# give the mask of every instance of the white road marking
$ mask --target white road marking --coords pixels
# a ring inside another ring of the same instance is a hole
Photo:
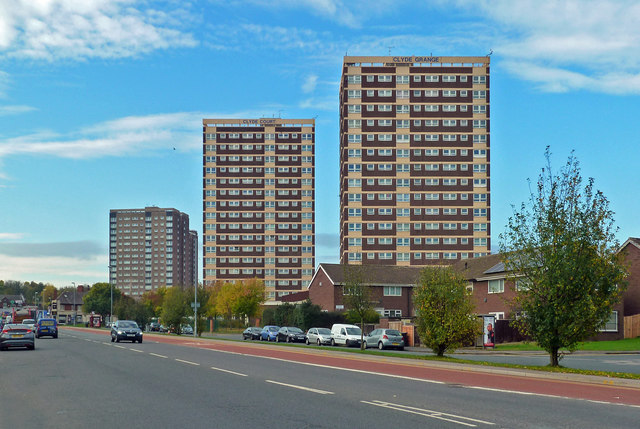
[[[144,351],[136,349],[130,348],[128,349],[135,352],[144,353]]]
[[[208,350],[214,352],[245,356],[255,358],[274,360],[291,363],[329,369],[380,376],[436,384],[448,384],[445,382],[391,374],[332,366],[328,365],[317,364],[266,356],[260,356],[251,354],[220,350],[206,348],[202,350]],[[553,398],[592,402],[591,400],[582,398],[574,398],[563,396],[520,391],[491,388],[478,386],[462,385],[462,388],[482,390],[493,391],[502,393],[526,395]],[[629,404],[613,402],[609,402],[606,404],[636,408],[640,408],[640,406]]]
[[[220,371],[223,372],[245,377],[248,375],[246,374],[240,373],[224,369],[221,368],[211,367],[212,370]]]
[[[459,424],[464,426],[475,427],[478,425],[474,423],[489,425],[494,425],[494,423],[458,415],[451,414],[430,410],[390,403],[382,401],[375,400],[373,401],[360,401],[360,402],[384,408],[391,409],[408,413],[415,414]]]
[[[169,357],[162,355],[153,353],[149,353],[150,355],[161,358],[167,359]]]
[[[192,365],[197,366],[198,366],[201,364],[193,362],[179,359],[175,358],[175,362],[176,361]]]
[[[126,349],[126,347],[118,345],[114,345],[115,347],[123,349]]]
[[[90,342],[93,340],[85,338],[84,340]]]
[[[334,392],[325,391],[302,386],[295,385],[278,382],[270,380],[264,380],[269,383],[270,383],[284,386],[302,390],[309,391],[314,393],[323,394],[334,394]]]

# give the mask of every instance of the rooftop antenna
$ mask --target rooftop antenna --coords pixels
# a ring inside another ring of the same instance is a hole
[[[489,54],[487,54],[487,57],[491,56],[493,52],[493,51],[491,48]]]
[[[391,50],[396,47],[394,46],[388,46],[388,53],[389,57],[391,54]]]

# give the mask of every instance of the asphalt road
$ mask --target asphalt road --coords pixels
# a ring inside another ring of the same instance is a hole
[[[560,365],[569,368],[598,371],[619,372],[640,374],[640,353],[610,352],[579,352],[571,354],[565,354],[561,360]],[[468,349],[447,356],[461,359],[532,366],[547,366],[549,362],[549,356],[542,352],[503,352],[499,348],[494,350]],[[433,355],[428,349],[419,347],[407,347],[404,352],[393,351],[396,353]],[[228,339],[241,340],[242,336],[238,334],[221,334],[214,336]],[[370,348],[369,351],[378,352],[376,348]]]
[[[0,353],[0,375],[2,390],[0,405],[0,427],[41,428],[173,428],[177,427],[208,428],[369,428],[410,427],[433,428],[485,427],[506,428],[638,428],[639,407],[533,394],[518,394],[502,390],[471,387],[461,383],[433,381],[384,373],[385,358],[374,358],[365,365],[376,370],[346,370],[316,362],[327,358],[309,348],[309,362],[293,362],[286,358],[287,348],[260,347],[264,356],[207,348],[185,338],[173,343],[155,342],[153,336],[147,335],[143,344],[111,343],[104,333],[62,330],[58,340],[46,338],[36,340],[36,351],[14,350]],[[360,356],[348,356],[343,359],[358,360]]]

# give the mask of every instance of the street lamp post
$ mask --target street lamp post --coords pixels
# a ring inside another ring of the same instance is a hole
[[[112,267],[111,265],[108,265],[109,271],[109,277],[108,275],[109,280],[110,292],[111,300],[110,313],[109,318],[109,322],[112,323],[113,302],[113,288],[112,284],[110,280],[110,271]]]
[[[72,282],[73,286],[73,306],[74,314],[73,321],[74,327],[76,324],[77,313],[76,306],[76,286],[75,282]]]

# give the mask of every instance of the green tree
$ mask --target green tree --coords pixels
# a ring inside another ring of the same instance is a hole
[[[136,300],[123,294],[114,305],[114,313],[119,320],[134,320],[142,328],[148,324],[153,314],[152,310],[145,302]]]
[[[163,301],[162,308],[162,321],[169,327],[173,328],[175,333],[180,334],[181,332],[181,327],[190,311],[190,308],[186,300],[186,296],[183,290],[177,286],[167,288]]]
[[[83,308],[85,313],[89,313],[94,312],[101,315],[104,321],[106,317],[111,312],[111,285],[108,283],[96,283],[91,288],[83,297]],[[120,291],[113,285],[113,298],[114,308],[121,295]]]
[[[364,324],[366,318],[373,306],[371,299],[371,292],[368,284],[367,269],[366,265],[351,265],[345,264],[343,267],[344,280],[343,285],[343,301],[348,311],[352,313],[354,318],[360,322],[361,328],[361,350],[364,350]]]
[[[525,315],[516,321],[517,325],[549,353],[551,366],[558,366],[561,348],[574,350],[578,343],[597,333],[608,319],[624,288],[625,270],[617,253],[618,243],[615,238],[613,213],[609,208],[609,202],[602,193],[593,189],[594,180],[590,177],[584,187],[578,161],[572,153],[558,175],[552,173],[549,147],[544,154],[548,165],[540,173],[535,192],[531,191],[529,205],[524,204],[510,217],[504,233],[500,235],[500,248],[505,266],[514,276],[518,291],[513,305]]]
[[[423,343],[439,356],[443,356],[445,352],[450,352],[458,348],[466,342],[471,342],[480,331],[477,319],[474,314],[474,306],[471,293],[466,287],[467,283],[466,279],[449,268],[431,267],[425,267],[421,272],[418,284],[414,290],[414,303],[416,310],[416,322],[417,330]]]
[[[209,308],[209,299],[213,288],[205,288],[200,284],[197,288],[197,301],[199,305],[197,312],[197,320],[194,322],[197,323],[197,332],[198,336],[201,336],[203,332],[207,327],[206,324],[206,320],[205,316],[210,312]],[[186,299],[190,306],[194,301],[194,289],[188,289],[186,292]],[[194,313],[192,307],[192,314]]]
[[[257,316],[261,305],[265,302],[265,288],[263,280],[255,279],[247,279],[237,282],[235,289],[234,289],[237,294],[232,306],[234,314],[243,320],[254,318]]]

